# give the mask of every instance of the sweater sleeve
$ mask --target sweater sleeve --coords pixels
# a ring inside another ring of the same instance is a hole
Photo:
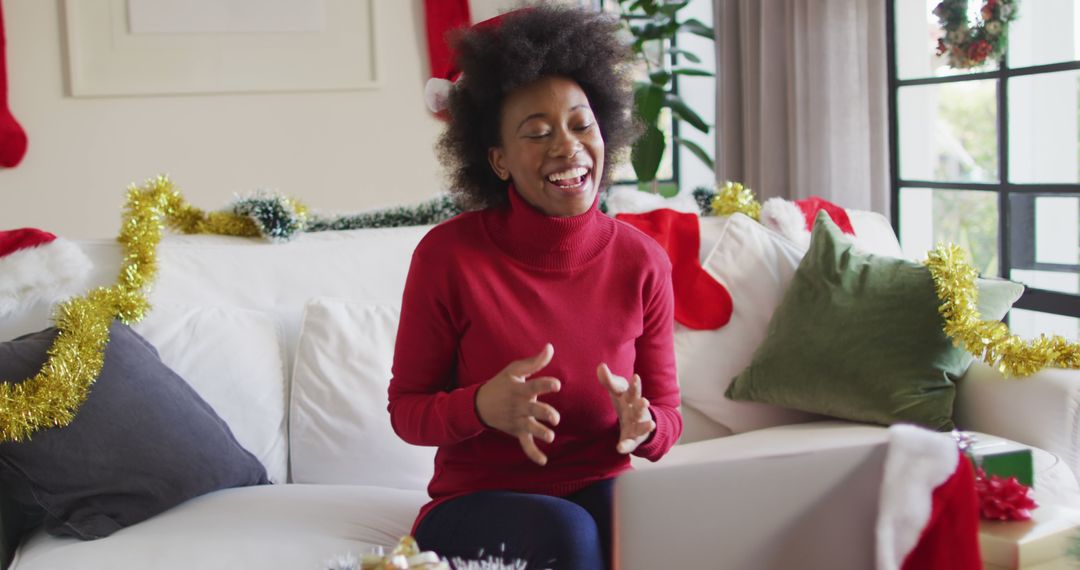
[[[455,372],[459,336],[446,302],[449,291],[446,265],[434,259],[425,261],[419,247],[413,256],[405,286],[388,393],[390,418],[393,429],[405,441],[415,445],[438,446],[453,444],[480,434],[484,429],[475,411],[475,396],[480,384],[458,389]]]
[[[655,280],[645,292],[645,304],[643,333],[635,342],[636,356],[635,371],[642,379],[642,394],[649,401],[656,428],[648,440],[639,446],[633,453],[651,461],[657,461],[675,444],[682,432],[682,419],[679,410],[680,399],[674,351],[674,302],[670,265],[665,259],[664,270],[653,276]]]

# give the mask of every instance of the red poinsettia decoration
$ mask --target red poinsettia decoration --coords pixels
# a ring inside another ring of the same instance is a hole
[[[1020,483],[1015,477],[1003,478],[996,475],[988,475],[980,468],[976,473],[975,485],[980,505],[980,513],[983,518],[991,520],[1010,520],[1017,521],[1030,520],[1031,515],[1030,511],[1038,506],[1036,502],[1028,496],[1030,488]]]

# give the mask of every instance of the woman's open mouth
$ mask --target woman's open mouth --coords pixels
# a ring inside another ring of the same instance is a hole
[[[584,188],[589,178],[590,169],[583,167],[576,167],[549,175],[546,180],[560,190],[568,192],[574,192]]]

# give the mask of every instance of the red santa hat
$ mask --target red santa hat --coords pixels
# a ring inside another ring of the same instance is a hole
[[[74,243],[58,237],[51,233],[32,228],[23,228],[11,230],[0,230],[0,316],[6,315],[21,307],[41,301],[51,302],[77,291],[92,267],[90,260]]]
[[[855,233],[846,210],[839,206],[816,196],[812,196],[806,199],[791,201],[776,197],[766,200],[761,209],[760,218],[761,223],[786,237],[794,243],[804,248],[809,246],[811,232],[818,212],[824,210],[843,232],[851,235]]]
[[[978,540],[979,516],[973,469],[951,436],[908,425],[893,425],[889,431],[889,442],[876,525],[877,547],[876,570],[978,570],[982,568]]]

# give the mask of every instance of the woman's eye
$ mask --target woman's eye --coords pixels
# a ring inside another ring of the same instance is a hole
[[[580,131],[586,131],[590,129],[594,124],[595,123],[588,123],[586,124],[585,124],[575,128],[575,130]]]
[[[547,132],[539,132],[537,133],[530,133],[525,135],[525,138],[532,139],[541,139],[546,137],[551,133]]]

